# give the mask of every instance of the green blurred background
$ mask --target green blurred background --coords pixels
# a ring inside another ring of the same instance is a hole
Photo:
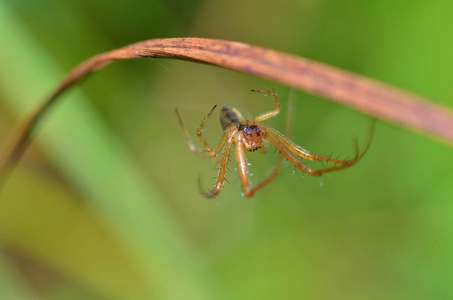
[[[198,192],[198,176],[207,189],[215,182],[216,165],[189,152],[173,110],[178,107],[194,140],[196,127],[214,104],[231,104],[249,117],[272,108],[272,100],[249,92],[250,88],[277,90],[285,112],[290,94],[297,100],[293,141],[316,154],[353,155],[352,140],[357,137],[363,147],[371,120],[357,112],[274,83],[219,68],[187,62],[143,59],[116,63],[99,72],[63,96],[42,123],[36,139],[0,193],[0,299],[445,299],[453,297],[453,226],[452,149],[440,142],[379,121],[370,151],[359,164],[343,172],[326,174],[323,179],[304,177],[287,164],[281,176],[251,199],[242,198],[240,183],[233,164],[225,188],[216,200],[205,200]],[[222,1],[143,0],[134,2],[93,0],[68,1],[46,0],[36,1],[4,0],[0,1],[0,130],[2,146],[20,121],[30,114],[54,89],[67,71],[91,56],[145,39],[194,36],[235,40],[299,55],[362,74],[419,94],[438,104],[453,107],[452,68],[453,7],[448,1],[398,0],[338,1],[334,0]],[[274,152],[248,154],[255,183],[271,171],[278,158]],[[207,125],[206,137],[213,146],[220,139],[221,129],[216,116]],[[284,132],[286,112],[266,124]]]

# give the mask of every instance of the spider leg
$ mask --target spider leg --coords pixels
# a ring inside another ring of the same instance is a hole
[[[220,163],[220,167],[218,177],[214,189],[210,192],[204,194],[205,197],[210,198],[214,197],[219,194],[223,187],[226,173],[229,161],[232,144],[236,138],[237,132],[237,128],[230,127],[226,130],[225,134],[227,134],[228,138],[223,149],[223,154]]]
[[[238,170],[245,198],[246,197],[253,197],[256,191],[262,188],[271,182],[280,172],[282,168],[281,158],[279,158],[280,162],[278,163],[276,167],[270,175],[255,187],[251,188],[248,171],[247,168],[247,164],[242,141],[239,137],[235,143],[236,149],[236,158],[238,166]]]
[[[306,165],[301,162],[293,152],[292,153],[290,148],[289,148],[279,140],[273,135],[273,134],[269,133],[264,137],[280,152],[280,154],[285,158],[292,164],[301,171],[306,174],[311,175],[313,174],[313,170]],[[322,174],[318,175],[319,176]],[[315,176],[317,175],[312,175]]]
[[[280,173],[283,167],[283,161],[282,157],[279,157],[279,161],[278,161],[276,166],[274,169],[267,177],[254,187],[248,192],[252,195],[250,197],[254,195],[254,193],[264,187],[275,179]]]
[[[241,138],[240,137],[236,140],[235,144],[236,148],[236,157],[238,168],[238,170],[243,190],[245,198],[246,197],[254,197],[254,192],[252,188],[251,190],[250,184],[247,167],[247,164],[245,155],[243,147],[243,142]]]
[[[312,155],[308,153],[308,151],[296,146],[284,136],[272,129],[265,127],[267,131],[265,137],[281,154],[297,168],[308,175],[313,176],[320,176],[326,173],[342,170],[350,167],[357,163],[363,156],[369,148],[369,142],[363,153],[359,154],[357,142],[355,140],[355,146],[356,156],[351,160],[343,160],[333,159],[317,155]],[[315,161],[328,161],[337,164],[337,166],[322,169],[314,170],[301,162],[296,155]],[[302,152],[303,155],[299,154]]]
[[[205,124],[210,117],[217,106],[218,105],[214,105],[214,107],[210,110],[208,114],[204,119],[200,125],[197,131],[197,135],[205,147],[208,152],[211,156],[215,157],[220,152],[213,151],[207,143],[203,136],[202,135],[202,130]],[[219,150],[219,151],[221,150],[217,149],[215,150]],[[222,139],[223,141],[223,136]]]
[[[278,101],[276,93],[272,91],[268,90],[257,90],[253,89],[250,91],[255,92],[266,93],[272,95],[273,98],[276,106],[276,109],[272,111],[264,113],[256,117],[253,122],[255,123],[260,122],[275,116],[276,115],[280,113],[280,104]]]
[[[278,158],[275,168],[273,170],[267,177],[254,187],[252,188],[251,193],[253,194],[260,189],[264,187],[271,182],[279,175],[283,168],[284,156],[280,155]],[[293,131],[295,114],[295,101],[294,97],[290,97],[288,105],[288,109],[286,126],[285,131],[288,137],[291,137]],[[262,150],[265,147],[263,146]],[[266,151],[262,151],[263,153]]]
[[[220,159],[216,157],[220,152],[227,138],[226,132],[222,137],[215,151],[212,150],[202,136],[201,132],[204,125],[216,107],[215,105],[209,113],[205,118],[198,129],[197,134],[208,152],[208,154],[196,148],[193,143],[183,123],[179,112],[177,108],[175,110],[178,117],[179,122],[182,128],[184,136],[189,147],[191,151],[201,156],[206,157],[220,164]]]
[[[324,161],[342,165],[349,165],[351,161],[357,162],[366,152],[369,148],[371,139],[369,140],[365,149],[360,155],[357,146],[357,141],[354,142],[356,152],[355,157],[351,160],[342,160],[324,156],[311,154],[308,150],[302,148],[296,145],[286,137],[277,131],[262,124],[260,124],[260,129],[264,131],[274,139],[278,141],[282,145],[283,145],[291,151],[302,158],[307,159],[313,161]]]

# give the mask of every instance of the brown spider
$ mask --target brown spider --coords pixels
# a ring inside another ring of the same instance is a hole
[[[250,90],[254,92],[266,93],[272,95],[277,109],[262,114],[251,120],[244,119],[238,110],[227,105],[223,106],[220,113],[220,120],[224,133],[216,149],[211,149],[202,135],[202,130],[205,124],[212,114],[217,105],[213,107],[198,128],[197,135],[207,150],[207,153],[196,148],[190,138],[184,126],[180,114],[176,108],[176,111],[188,145],[191,151],[195,153],[208,158],[220,164],[220,168],[216,184],[212,191],[203,195],[210,198],[219,194],[224,184],[226,172],[230,158],[231,147],[235,143],[236,153],[236,157],[240,179],[245,197],[253,197],[256,191],[262,188],[271,182],[280,172],[282,168],[280,160],[276,167],[270,175],[259,184],[252,188],[249,180],[244,149],[248,151],[255,151],[261,148],[261,152],[265,152],[264,143],[267,139],[281,154],[285,158],[298,169],[304,173],[311,176],[320,176],[326,173],[342,170],[350,167],[357,163],[363,156],[369,148],[370,142],[360,155],[359,152],[357,142],[355,142],[355,157],[351,160],[341,160],[323,156],[310,154],[308,151],[296,145],[287,138],[272,128],[259,123],[280,113],[280,105],[277,99],[275,92],[267,90]],[[297,156],[313,161],[321,161],[330,162],[336,164],[337,166],[315,170],[302,163]],[[218,156],[221,152],[223,152],[220,159]]]

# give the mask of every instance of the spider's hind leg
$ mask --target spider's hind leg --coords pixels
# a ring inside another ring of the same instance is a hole
[[[197,134],[208,152],[208,153],[202,151],[196,148],[191,139],[185,127],[180,114],[177,108],[175,110],[180,124],[182,128],[185,139],[191,151],[201,156],[206,157],[220,164],[220,160],[216,157],[221,150],[226,139],[225,134],[222,138],[216,150],[217,151],[212,151],[212,150],[204,139],[201,133],[203,127],[206,122],[209,118],[216,107],[215,105],[205,118],[201,124],[198,129]]]

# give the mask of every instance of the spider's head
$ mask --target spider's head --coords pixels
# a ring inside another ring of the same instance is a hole
[[[251,125],[247,126],[242,126],[239,129],[242,133],[241,137],[244,144],[244,148],[249,151],[255,151],[259,149],[264,143],[264,139],[261,131],[257,125]]]

